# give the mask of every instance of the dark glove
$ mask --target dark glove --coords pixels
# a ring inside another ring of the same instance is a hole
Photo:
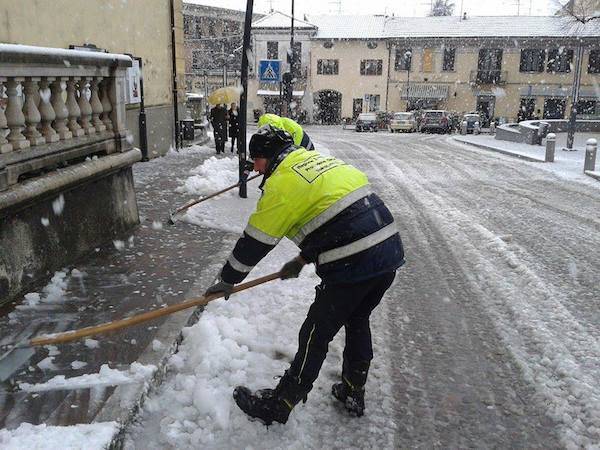
[[[301,271],[305,264],[304,260],[300,257],[297,257],[287,262],[281,269],[280,272],[280,278],[283,280],[293,278],[298,278]]]
[[[232,292],[234,285],[220,280],[211,286],[205,291],[204,296],[209,296],[207,295],[223,292],[225,300],[228,300]]]

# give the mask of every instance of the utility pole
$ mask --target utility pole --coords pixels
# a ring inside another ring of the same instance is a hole
[[[294,43],[294,23],[295,1],[292,0],[291,5],[291,20],[290,43],[290,48],[287,55],[289,66],[289,72],[284,74],[283,75],[283,89],[284,99],[282,113],[285,116],[291,116],[291,106],[293,95],[293,89],[294,67],[295,60]]]
[[[241,79],[242,91],[240,95],[240,107],[239,111],[240,127],[240,133],[238,141],[239,147],[238,157],[239,161],[239,182],[240,180],[239,195],[242,198],[247,198],[247,186],[244,174],[246,163],[246,139],[247,117],[247,103],[248,81],[248,68],[249,64],[248,57],[248,53],[250,50],[250,41],[253,7],[253,0],[247,0],[243,41],[241,72]]]
[[[583,47],[581,39],[578,39],[578,44],[575,63],[574,66],[575,69],[572,90],[572,102],[568,125],[567,141],[566,145],[569,150],[573,148],[577,111],[577,105],[579,98],[582,59],[583,53]]]

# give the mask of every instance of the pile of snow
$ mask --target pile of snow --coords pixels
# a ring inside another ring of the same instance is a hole
[[[102,365],[98,373],[82,375],[75,377],[67,378],[63,375],[58,375],[44,383],[37,384],[19,383],[19,388],[24,391],[29,392],[36,392],[67,389],[79,389],[91,387],[106,386],[113,386],[145,381],[152,377],[157,368],[155,365],[144,365],[134,362],[127,371],[122,371],[110,368],[107,364]],[[79,363],[78,367],[83,367]]]
[[[185,180],[183,185],[176,189],[177,192],[198,196],[205,196],[213,192],[221,190],[238,182],[238,159],[233,157],[219,158],[212,156],[190,172],[194,175]],[[233,195],[235,191],[233,190],[223,195]]]
[[[43,288],[42,293],[33,292],[25,295],[23,303],[17,306],[16,309],[22,310],[32,308],[41,303],[56,303],[66,301],[65,293],[68,285],[67,276],[67,271],[59,271],[54,274],[49,283]],[[78,275],[82,273],[78,271]]]
[[[68,426],[60,426],[34,425],[27,423],[23,423],[16,429],[12,430],[0,429],[0,447],[4,450],[39,449],[50,450],[85,450],[105,449],[110,443],[114,435],[118,430],[118,424],[114,422],[103,422],[105,423],[83,424]]]

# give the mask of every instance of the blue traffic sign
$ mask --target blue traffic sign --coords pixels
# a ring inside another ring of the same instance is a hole
[[[262,82],[281,82],[281,60],[259,60],[259,80]]]

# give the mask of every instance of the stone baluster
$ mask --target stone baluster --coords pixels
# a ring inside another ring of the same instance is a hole
[[[99,85],[103,77],[94,77],[91,82],[91,97],[90,101],[92,110],[92,121],[93,125],[97,132],[101,132],[106,130],[106,127],[100,118],[100,115],[103,111],[103,107],[98,95]]]
[[[53,125],[61,140],[72,139],[72,134],[66,125],[69,114],[63,98],[63,90],[62,81],[69,79],[65,77],[57,77],[51,84],[51,104],[54,110],[55,118]]]
[[[67,95],[66,106],[69,112],[68,123],[68,127],[74,137],[77,137],[85,135],[85,131],[81,127],[78,122],[81,116],[81,112],[76,97],[76,83],[81,79],[78,77],[70,77],[67,82]]]
[[[52,126],[52,123],[55,119],[55,113],[50,101],[50,95],[51,97],[49,86],[54,79],[53,77],[43,77],[40,82],[40,96],[39,109],[41,116],[41,132],[45,138],[47,144],[58,141],[60,138]]]
[[[12,151],[12,145],[6,140],[5,135],[5,131],[7,128],[7,122],[4,110],[0,105],[0,154],[5,153]],[[4,87],[4,83],[6,82],[6,78],[0,77],[0,99],[4,98],[3,97]]]
[[[125,105],[126,92],[125,79],[125,70],[122,69],[115,71],[116,75],[111,81],[109,85],[109,96],[112,106],[111,119],[114,133],[116,138],[120,138],[125,139],[127,135],[127,131],[125,113],[126,110]]]
[[[91,123],[92,113],[92,109],[88,97],[88,85],[90,77],[83,77],[79,82],[79,93],[78,104],[81,111],[80,123],[86,134],[87,135],[91,135],[95,133],[95,129]]]
[[[24,134],[27,138],[32,146],[40,145],[46,142],[45,138],[42,135],[37,128],[41,121],[41,115],[38,109],[38,84],[41,78],[37,77],[27,77],[24,84],[25,102],[23,109],[26,123],[26,127]]]
[[[20,82],[25,80],[23,78],[12,77],[6,82],[7,92],[6,91],[8,97],[6,110],[5,112],[7,121],[7,125],[10,131],[6,139],[11,143],[13,150],[28,148],[30,144],[26,137],[22,134],[22,130],[25,126],[25,117],[22,111],[21,101],[18,95],[18,87]]]
[[[103,112],[100,117],[107,130],[112,130],[112,124],[111,117],[112,105],[109,96],[109,85],[112,79],[106,78],[100,83],[101,93],[101,101]]]

